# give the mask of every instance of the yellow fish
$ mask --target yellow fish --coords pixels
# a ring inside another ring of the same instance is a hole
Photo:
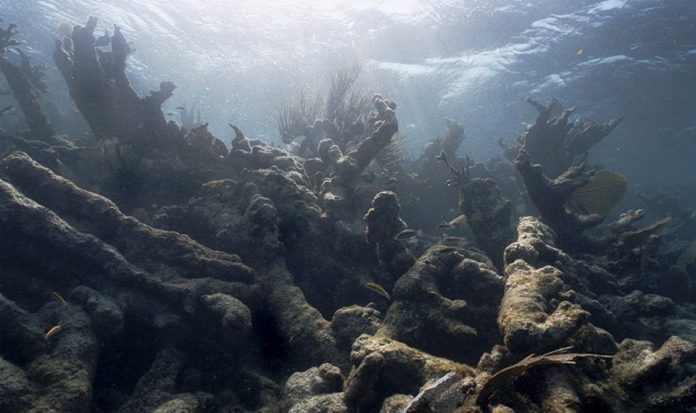
[[[45,333],[44,338],[45,339],[47,339],[56,334],[63,329],[61,325],[56,325],[52,327]]]
[[[389,293],[380,285],[375,283],[369,282],[364,285],[364,286],[369,289],[373,291],[387,299],[389,301],[391,301],[391,297]]]
[[[444,254],[451,253],[457,251],[457,248],[453,246],[447,246],[436,251],[440,254]]]
[[[415,237],[421,235],[420,232],[412,229],[405,229],[394,236],[394,240],[398,241],[407,239]]]
[[[54,291],[54,292],[51,293],[52,297],[58,302],[63,305],[67,305],[68,304],[66,300],[58,293]]]

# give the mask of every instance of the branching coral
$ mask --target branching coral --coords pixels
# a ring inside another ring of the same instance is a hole
[[[599,224],[613,207],[620,201],[626,189],[625,180],[617,174],[603,175],[592,169],[588,170],[583,163],[571,166],[555,179],[548,179],[544,173],[545,169],[540,164],[532,164],[528,153],[522,149],[515,161],[515,165],[521,176],[530,199],[538,209],[542,220],[558,233],[560,241],[569,243],[575,240],[582,239],[583,231]],[[583,204],[590,207],[578,208],[577,203],[582,200]]]
[[[0,271],[0,411],[61,409],[71,411],[292,411],[471,412],[497,410],[537,411],[675,409],[692,401],[696,382],[693,373],[694,345],[670,335],[687,336],[693,333],[691,236],[662,255],[660,244],[669,243],[667,219],[641,229],[632,225],[646,214],[632,210],[602,231],[582,233],[602,220],[623,194],[627,181],[612,171],[590,171],[581,166],[589,148],[619,123],[595,125],[572,122],[558,104],[536,105],[540,117],[510,149],[531,198],[546,223],[531,217],[520,220],[517,242],[512,242],[510,194],[501,183],[515,184],[515,169],[505,162],[476,163],[456,153],[464,138],[464,128],[451,119],[414,164],[405,164],[397,146],[396,104],[384,98],[351,93],[359,72],[353,66],[333,78],[325,99],[301,99],[296,107],[283,107],[279,126],[283,140],[301,156],[246,135],[234,124],[231,151],[202,124],[191,125],[193,111],[181,109],[185,128],[166,120],[159,107],[173,94],[174,84],[165,81],[146,98],[135,94],[124,71],[131,48],[120,29],[95,39],[96,18],[65,32],[54,56],[77,104],[92,127],[96,140],[54,143],[0,135]],[[40,91],[40,71],[21,55],[20,73]],[[664,346],[624,339],[612,364],[592,359],[618,351],[615,337],[647,338]],[[110,202],[109,176],[124,189]],[[404,213],[408,202],[422,213],[416,220]],[[439,240],[426,234],[438,223],[443,233]],[[11,47],[14,26],[0,33]],[[673,223],[688,223],[690,210]],[[124,194],[143,197],[133,204]]]
[[[355,208],[366,200],[357,199],[360,192],[356,191],[360,180],[360,175],[385,147],[389,145],[394,135],[398,130],[398,123],[395,112],[396,105],[376,94],[372,99],[376,112],[372,114],[365,127],[368,132],[363,138],[347,146],[344,152],[337,145],[328,140],[323,141],[320,145],[320,154],[326,153],[326,160],[330,167],[328,175],[321,184],[321,196],[327,213],[340,217],[350,216]],[[371,199],[373,195],[369,191],[366,195]],[[326,152],[322,149],[326,147]]]
[[[19,66],[9,61],[3,55],[8,47],[20,45],[13,37],[17,34],[16,26],[11,24],[7,29],[0,29],[0,71],[4,75],[21,110],[34,138],[51,141],[55,133],[38,102],[38,97],[48,89],[42,78],[45,67],[31,65],[30,59],[23,51],[19,51],[21,62]]]
[[[76,105],[85,118],[97,139],[119,138],[122,142],[148,148],[156,147],[165,153],[174,149],[172,132],[159,106],[172,95],[176,86],[171,82],[162,82],[158,91],[152,91],[149,97],[140,98],[131,86],[125,72],[127,56],[133,51],[119,27],[115,26],[113,35],[98,43],[94,36],[98,19],[90,16],[85,26],[74,26],[71,37],[57,41],[53,58],[68,86],[71,95]],[[111,46],[111,51],[103,51],[100,47],[107,44]]]
[[[527,102],[538,110],[538,115],[534,124],[528,127],[526,131],[515,139],[510,147],[500,142],[506,154],[510,160],[514,160],[518,153],[523,150],[527,152],[532,162],[541,164],[549,177],[554,178],[559,176],[571,166],[584,162],[589,154],[589,149],[610,134],[621,122],[622,118],[616,119],[600,124],[596,124],[589,121],[571,121],[570,117],[576,108],[564,110],[556,100],[548,106],[528,97]]]
[[[472,230],[476,241],[480,248],[484,250],[499,269],[502,265],[503,251],[513,237],[510,223],[512,202],[502,196],[493,178],[471,178],[471,161],[467,155],[465,159],[465,164],[463,168],[459,169],[452,164],[446,152],[442,150],[435,158],[443,163],[449,172],[448,184],[458,187],[459,193],[459,213],[466,217],[468,227]]]

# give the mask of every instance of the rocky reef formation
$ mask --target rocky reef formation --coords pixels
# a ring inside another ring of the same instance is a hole
[[[475,363],[480,354],[499,341],[499,335],[495,322],[498,310],[498,304],[503,293],[503,278],[497,274],[491,263],[482,253],[448,246],[434,246],[418,259],[413,267],[396,282],[393,294],[394,301],[386,315],[383,332],[388,336],[433,354]]]
[[[147,98],[136,95],[124,70],[131,48],[119,30],[95,39],[97,20],[92,18],[58,43],[54,58],[79,109],[94,133],[92,140],[12,134],[0,135],[0,411],[233,412],[338,412],[690,411],[696,402],[696,250],[694,246],[692,208],[643,195],[646,210],[629,210],[602,226],[621,196],[605,196],[626,183],[615,172],[592,169],[586,162],[589,148],[615,128],[619,121],[598,125],[571,121],[571,112],[536,104],[541,115],[506,153],[515,165],[497,159],[482,165],[456,153],[464,141],[463,127],[448,119],[443,136],[430,142],[419,159],[405,163],[395,151],[398,128],[396,105],[381,95],[348,95],[357,74],[350,70],[335,78],[327,98],[312,106],[305,101],[281,113],[281,136],[289,146],[283,149],[246,135],[236,125],[230,151],[203,123],[185,126],[166,121],[159,106],[175,91],[166,81]],[[524,187],[530,206],[512,189],[518,184]],[[0,36],[11,47],[13,26]],[[538,215],[517,217],[533,205]],[[652,223],[637,226],[648,215]]]

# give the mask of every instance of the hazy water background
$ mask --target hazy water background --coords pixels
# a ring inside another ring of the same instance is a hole
[[[228,121],[239,125],[247,134],[277,141],[275,122],[278,107],[297,98],[301,90],[316,90],[328,86],[328,76],[346,63],[358,59],[364,66],[359,86],[380,92],[397,101],[401,132],[408,135],[413,151],[441,131],[443,117],[451,117],[464,125],[468,138],[461,149],[482,161],[498,152],[497,139],[514,137],[536,113],[524,100],[528,95],[545,100],[555,97],[567,106],[578,106],[577,114],[599,120],[625,115],[625,122],[592,152],[592,161],[604,163],[626,174],[633,183],[658,186],[670,181],[696,185],[696,0],[492,0],[432,1],[404,0],[369,1],[251,0],[0,0],[0,15],[4,25],[13,21],[21,27],[19,37],[38,62],[49,65],[50,99],[61,101],[61,110],[72,109],[66,90],[50,58],[59,23],[83,24],[90,14],[100,17],[99,32],[118,23],[136,49],[128,67],[135,86],[142,94],[156,88],[161,80],[172,80],[179,86],[174,97],[166,104],[165,113],[184,102],[197,104],[216,135],[229,139]]]

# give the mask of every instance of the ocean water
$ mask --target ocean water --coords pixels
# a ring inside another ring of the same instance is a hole
[[[303,2],[275,1],[146,1],[31,1],[0,1],[1,18],[19,23],[28,47],[47,59],[60,22],[82,23],[89,14],[101,17],[100,31],[118,23],[138,50],[129,61],[129,70],[139,91],[146,92],[164,80],[172,80],[179,86],[175,98],[168,102],[169,110],[183,102],[198,103],[213,130],[224,135],[227,122],[239,123],[244,129],[271,140],[276,138],[275,113],[284,102],[294,100],[302,90],[326,89],[330,75],[347,62],[358,60],[364,65],[360,81],[364,88],[390,94],[400,105],[401,127],[416,138],[415,150],[440,132],[443,116],[465,124],[472,154],[482,159],[497,153],[497,139],[514,137],[535,112],[523,101],[528,96],[558,99],[567,106],[578,106],[578,115],[601,119],[626,116],[625,122],[601,148],[601,159],[621,163],[624,172],[657,186],[663,177],[688,180],[693,151],[696,48],[694,20],[696,5],[689,0],[585,1],[345,1]]]
[[[696,411],[696,141],[696,0],[0,0],[0,28],[17,25],[14,44],[0,55],[0,412],[122,412],[475,412],[505,406],[518,411]],[[137,96],[159,96],[171,80],[177,88],[160,103],[137,98],[112,66],[118,44],[87,48],[99,56],[96,73],[70,49],[90,16],[98,17],[95,38],[119,28],[132,49],[123,72]],[[40,67],[48,90],[40,94],[31,72],[12,78],[23,53]],[[331,88],[352,68],[358,73],[331,112]],[[61,40],[72,71],[61,74],[53,54]]]

